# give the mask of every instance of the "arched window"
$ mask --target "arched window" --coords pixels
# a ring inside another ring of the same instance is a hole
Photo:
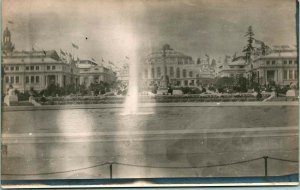
[[[183,76],[185,79],[186,75],[186,69],[183,69]]]
[[[180,69],[178,67],[176,70],[176,78],[180,78]]]

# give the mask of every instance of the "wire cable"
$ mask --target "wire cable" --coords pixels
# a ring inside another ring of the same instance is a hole
[[[203,168],[220,167],[228,166],[233,165],[246,163],[262,159],[265,157],[257,157],[259,158],[254,158],[252,159],[235,162],[226,163],[222,164],[209,165],[201,166],[158,166],[140,165],[127,163],[113,162],[107,162],[82,168],[79,168],[71,170],[61,171],[54,172],[36,173],[29,173],[17,174],[9,173],[11,174],[5,173],[0,174],[2,175],[13,176],[17,176],[36,175],[47,175],[56,174],[74,172],[89,169],[98,167],[106,165],[118,165],[135,167],[148,168],[152,168],[171,169],[199,169]],[[298,161],[284,159],[271,157],[267,157],[267,158],[280,161],[289,162],[298,163]]]
[[[223,164],[210,165],[202,166],[182,166],[184,167],[178,166],[156,166],[140,165],[131,164],[125,163],[121,163],[115,162],[114,164],[127,166],[138,167],[151,168],[155,168],[172,169],[197,169],[201,168],[218,167],[227,166],[232,165],[245,163],[254,161],[264,158],[262,157],[258,157],[260,158],[256,158],[248,160],[236,162],[227,163]]]
[[[298,163],[298,161],[292,160],[282,159],[280,158],[268,157],[270,159],[281,161],[287,162]]]
[[[61,171],[53,172],[37,173],[29,173],[17,174],[9,173],[11,174],[7,173],[3,173],[0,175],[15,176],[19,176],[34,175],[48,175],[55,174],[66,173],[78,171],[83,170],[89,169],[93,168],[98,167],[109,164],[109,163],[106,162],[106,163],[99,164],[87,167],[74,169],[72,170]]]

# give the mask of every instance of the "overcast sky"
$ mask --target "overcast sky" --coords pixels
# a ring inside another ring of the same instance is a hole
[[[296,45],[296,28],[295,24],[296,0],[163,0],[62,0],[3,0],[3,28],[8,26],[12,33],[12,38],[17,50],[30,50],[32,46],[36,49],[58,49],[66,50],[82,58],[94,58],[99,62],[102,58],[117,63],[123,61],[125,56],[132,55],[132,51],[136,51],[141,58],[166,43],[174,49],[196,58],[208,54],[216,59],[220,56],[229,55],[239,52],[246,42],[244,35],[248,26],[252,25],[256,38],[264,41],[270,45]],[[72,48],[71,41],[79,46],[78,50]],[[14,24],[7,24],[8,19]]]

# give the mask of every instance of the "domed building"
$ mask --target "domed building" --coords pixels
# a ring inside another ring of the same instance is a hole
[[[165,88],[170,85],[174,87],[195,87],[200,85],[203,79],[200,74],[201,74],[201,70],[200,65],[195,64],[191,56],[186,55],[173,49],[166,43],[161,49],[148,55],[145,61],[144,69],[143,73],[143,77],[145,85],[150,86],[156,85],[161,88]]]

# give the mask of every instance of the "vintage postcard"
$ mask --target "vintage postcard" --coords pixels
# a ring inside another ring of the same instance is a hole
[[[4,188],[30,187],[35,188],[86,187],[228,186],[245,186],[298,185],[299,126],[299,71],[297,33],[298,4],[297,0],[103,0],[2,0],[1,88],[2,96],[1,103],[1,183]]]

